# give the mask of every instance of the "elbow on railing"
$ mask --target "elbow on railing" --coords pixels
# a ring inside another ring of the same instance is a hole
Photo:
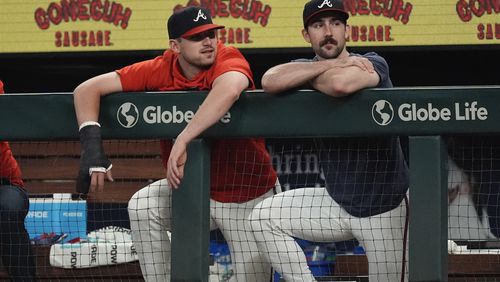
[[[313,83],[313,87],[319,91],[320,92],[333,97],[337,97],[338,98],[347,96],[351,94],[356,91],[347,83],[346,83],[339,79],[335,79],[337,80],[330,80],[325,83]]]
[[[283,86],[275,81],[277,80],[273,80],[272,76],[268,75],[264,75],[262,78],[261,85],[262,83],[262,88],[264,91],[265,92],[269,94],[277,94],[286,90],[286,88],[285,87],[281,87]]]

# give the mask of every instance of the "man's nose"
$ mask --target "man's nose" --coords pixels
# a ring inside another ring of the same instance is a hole
[[[328,24],[324,25],[324,31],[325,35],[328,35],[326,36],[330,35],[330,37],[333,33],[332,32],[332,26]]]
[[[211,45],[211,40],[209,36],[206,36],[202,41],[203,45]]]

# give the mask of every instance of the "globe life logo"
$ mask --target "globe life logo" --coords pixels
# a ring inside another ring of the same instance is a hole
[[[178,109],[175,105],[170,108],[165,109],[159,105],[145,107],[141,115],[139,113],[137,106],[130,102],[126,102],[120,106],[117,112],[117,119],[120,124],[121,125],[126,128],[131,128],[135,126],[141,116],[146,124],[174,124],[189,123],[195,115],[195,111],[189,110],[183,111]],[[231,118],[231,113],[227,112],[220,120],[221,123],[226,124],[230,122]]]
[[[372,117],[375,122],[381,126],[385,126],[391,123],[393,119],[394,115],[394,111],[393,107],[391,103],[385,100],[377,100],[379,101],[375,102],[372,108]]]
[[[143,118],[146,123],[151,124],[163,123],[167,124],[172,123],[177,124],[186,122],[189,123],[194,116],[194,112],[190,110],[184,111],[177,110],[177,106],[173,106],[171,110],[163,110],[161,106],[149,106],[145,108],[143,114]]]
[[[484,121],[488,119],[488,109],[485,107],[481,107],[477,101],[470,102],[455,103],[450,107],[438,107],[432,103],[428,103],[423,106],[420,106],[416,103],[403,103],[398,107],[397,114],[399,119],[404,122],[413,122],[418,121],[422,122],[453,121]],[[386,126],[392,122],[395,112],[391,103],[385,100],[379,100],[372,106],[372,116],[374,121],[381,126]]]
[[[459,121],[465,121],[486,120],[488,117],[488,110],[484,107],[479,107],[477,101],[472,101],[474,102],[456,103],[455,102],[454,107],[443,107],[439,108],[428,102],[426,106],[420,107],[415,103],[410,104],[408,103],[403,104],[399,107],[398,114],[402,121],[448,121],[452,120]]]
[[[173,105],[171,109],[164,110],[161,106],[149,106],[144,109],[143,114],[143,118],[146,123],[151,124],[169,124],[173,123],[176,124],[185,123],[189,123],[193,118],[195,113],[191,110],[182,111],[177,109],[177,106]],[[220,120],[221,123],[226,124],[230,122],[231,116],[230,112],[227,112]]]
[[[127,102],[120,106],[117,112],[117,119],[120,124],[121,125],[126,128],[131,128],[135,126],[137,124],[139,115],[138,109],[133,103]]]

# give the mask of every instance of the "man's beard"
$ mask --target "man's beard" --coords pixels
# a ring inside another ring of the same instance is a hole
[[[211,60],[210,58],[209,60],[194,59],[187,57],[185,57],[185,60],[190,64],[198,68],[203,69],[207,69],[211,67],[214,64],[215,60],[215,53]]]

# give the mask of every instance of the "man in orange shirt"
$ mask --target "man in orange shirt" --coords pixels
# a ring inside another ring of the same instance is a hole
[[[35,273],[35,267],[28,233],[25,228],[24,221],[29,209],[29,202],[27,194],[23,188],[24,184],[21,178],[21,171],[12,153],[8,142],[0,141],[0,253],[2,262],[10,277],[14,281],[34,281]],[[4,93],[2,81],[0,79],[0,94]]]
[[[83,151],[77,189],[82,192],[102,190],[105,178],[112,181],[111,164],[102,149],[98,116],[100,97],[115,92],[163,91],[182,90],[209,90],[208,95],[190,122],[174,141],[162,141],[162,154],[168,178],[156,182],[138,191],[129,202],[129,212],[134,243],[137,249],[143,274],[147,281],[170,281],[170,243],[167,232],[171,227],[171,188],[178,189],[184,174],[184,167],[187,157],[186,148],[190,142],[223,117],[245,89],[254,87],[252,74],[248,63],[236,48],[225,46],[217,40],[216,30],[224,27],[212,23],[209,11],[199,7],[189,7],[176,12],[168,19],[168,28],[170,49],[161,56],[125,67],[119,70],[92,78],[78,86],[74,93],[74,98]],[[211,165],[211,212],[210,225],[212,230],[219,227],[228,243],[237,281],[268,281],[271,274],[270,266],[259,254],[252,235],[245,222],[253,207],[264,198],[272,195],[277,179],[276,175],[262,139],[247,138],[243,139],[223,139],[215,141],[212,146]]]

